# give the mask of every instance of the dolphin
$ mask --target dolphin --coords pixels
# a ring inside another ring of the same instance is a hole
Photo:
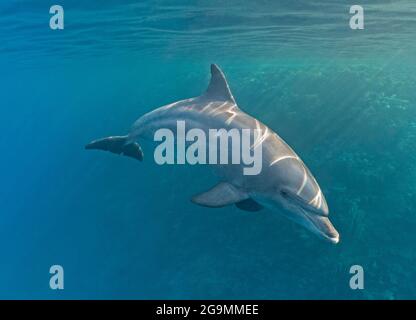
[[[143,157],[143,152],[137,141],[141,138],[152,140],[156,131],[161,128],[165,128],[175,131],[178,121],[185,121],[192,128],[199,128],[206,132],[211,128],[238,129],[255,129],[261,132],[254,144],[262,144],[262,171],[256,175],[243,175],[242,165],[217,165],[216,168],[221,180],[209,190],[196,195],[190,200],[197,205],[214,208],[235,205],[242,210],[256,212],[266,208],[279,212],[291,220],[303,226],[321,238],[335,244],[339,242],[339,234],[328,218],[329,211],[327,203],[322,191],[313,175],[300,158],[281,137],[263,123],[241,110],[238,106],[231,92],[224,74],[217,65],[211,64],[211,79],[206,91],[200,96],[179,101],[160,107],[140,117],[133,125],[129,133],[124,136],[111,136],[106,138],[95,140],[86,145],[85,149],[93,149],[104,150],[123,155],[142,161]]]

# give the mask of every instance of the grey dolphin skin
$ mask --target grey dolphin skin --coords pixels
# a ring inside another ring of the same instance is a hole
[[[153,140],[155,132],[160,128],[164,128],[176,131],[178,121],[185,121],[189,129],[198,128],[206,132],[210,129],[243,129],[260,130],[261,134],[254,144],[262,143],[262,171],[257,175],[243,175],[243,165],[215,165],[221,181],[209,190],[193,197],[191,202],[207,207],[221,207],[234,204],[240,209],[248,211],[260,211],[264,207],[282,213],[288,218],[303,226],[320,237],[332,243],[339,243],[339,234],[328,218],[328,207],[324,196],[317,182],[309,170],[296,153],[273,131],[258,120],[242,111],[237,105],[227,83],[224,74],[214,63],[211,67],[211,78],[208,88],[205,93],[197,97],[179,101],[156,109],[142,116],[134,123],[129,134],[125,136],[115,136],[93,141],[87,145],[85,149],[97,149],[125,155],[142,161],[144,155],[137,141],[140,137]]]

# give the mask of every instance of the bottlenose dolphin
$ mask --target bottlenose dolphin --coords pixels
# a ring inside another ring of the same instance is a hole
[[[234,204],[240,209],[248,211],[258,211],[265,207],[282,213],[287,217],[305,227],[320,237],[330,242],[339,243],[339,234],[328,218],[328,206],[324,196],[317,182],[309,170],[299,157],[275,132],[255,118],[242,111],[237,105],[224,75],[218,66],[214,64],[211,67],[211,79],[207,90],[200,96],[176,102],[156,109],[140,117],[133,125],[128,135],[124,136],[113,136],[93,141],[86,145],[85,149],[100,149],[131,157],[143,161],[143,153],[137,141],[140,138],[153,139],[155,132],[160,128],[167,128],[175,132],[177,121],[186,121],[189,128],[199,128],[205,131],[214,128],[223,128],[229,130],[233,128],[242,129],[257,129],[262,133],[253,144],[262,144],[262,169],[259,175],[243,175],[242,165],[220,165],[216,166],[221,178],[220,182],[209,190],[193,197],[191,201],[196,204],[208,207],[221,207]]]

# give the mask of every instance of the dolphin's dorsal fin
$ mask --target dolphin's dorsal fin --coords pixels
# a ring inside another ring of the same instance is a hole
[[[203,95],[203,97],[210,100],[229,101],[235,103],[235,101],[223,72],[221,70],[216,64],[211,64],[211,79],[208,87],[206,91]]]
[[[209,190],[195,196],[191,199],[193,203],[203,206],[215,208],[221,207],[237,203],[244,200],[248,198],[248,195],[242,192],[235,187],[229,183],[225,182],[221,182]]]

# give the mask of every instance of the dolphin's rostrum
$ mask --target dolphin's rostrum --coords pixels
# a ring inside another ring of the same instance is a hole
[[[214,63],[211,67],[211,81],[205,93],[197,97],[179,101],[156,109],[142,116],[134,123],[129,134],[125,136],[115,136],[93,141],[87,145],[85,149],[100,149],[131,157],[142,161],[143,153],[137,141],[140,138],[153,139],[155,132],[160,128],[167,128],[175,132],[177,121],[186,121],[188,128],[198,128],[206,132],[210,129],[257,129],[262,133],[253,144],[262,144],[262,169],[259,175],[243,175],[242,165],[216,165],[216,170],[221,178],[221,182],[209,190],[193,197],[192,201],[197,204],[208,207],[221,207],[234,204],[240,209],[248,211],[260,211],[264,207],[281,212],[290,219],[302,225],[320,237],[333,243],[339,243],[339,235],[329,219],[327,202],[318,184],[306,166],[293,150],[273,131],[258,120],[242,111],[236,103],[223,73]]]

